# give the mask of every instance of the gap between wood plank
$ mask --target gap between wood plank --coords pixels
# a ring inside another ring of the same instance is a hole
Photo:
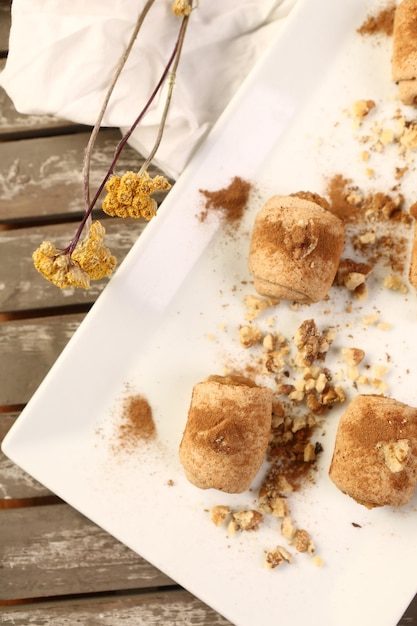
[[[39,506],[45,506],[53,504],[59,504],[63,503],[63,500],[57,496],[53,495],[48,496],[43,496],[27,498],[13,499],[0,499],[0,510],[21,508]]]
[[[94,303],[90,302],[91,303],[82,303],[66,305],[56,307],[33,309],[29,309],[21,311],[15,311],[4,313],[0,313],[0,323],[4,322],[40,318],[60,316],[67,315],[88,313]]]

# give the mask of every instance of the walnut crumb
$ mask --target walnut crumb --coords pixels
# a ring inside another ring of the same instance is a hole
[[[346,363],[351,366],[355,366],[359,364],[364,360],[365,354],[364,350],[357,348],[342,348],[342,354]]]
[[[300,529],[296,531],[295,537],[294,544],[297,551],[302,553],[307,552],[310,554],[314,554],[314,546],[311,540],[309,533],[304,529]]]
[[[244,510],[231,513],[232,518],[229,523],[227,528],[231,536],[233,536],[239,531],[254,531],[258,529],[260,525],[264,518],[263,514],[255,510]]]
[[[231,514],[231,510],[230,507],[223,505],[217,505],[212,507],[210,511],[210,516],[211,520],[216,526],[220,526],[225,523]]]
[[[383,282],[384,287],[391,290],[397,291],[401,293],[407,293],[408,289],[407,285],[396,275],[391,274],[386,276]]]
[[[275,549],[266,551],[265,554],[265,566],[270,569],[273,569],[282,564],[284,561],[288,563],[292,563],[293,559],[292,555],[285,548],[281,546],[277,546]]]
[[[248,348],[260,342],[262,338],[262,332],[258,327],[254,326],[242,326],[239,331],[239,336],[241,345],[245,348]]]
[[[404,469],[404,465],[409,455],[410,451],[409,441],[406,439],[401,439],[397,441],[383,442],[378,443],[376,447],[381,450],[385,464],[391,473],[397,473]]]
[[[297,530],[289,516],[285,516],[287,517],[284,517],[281,523],[281,532],[282,536],[286,538],[286,539],[293,540],[296,535]]]
[[[360,123],[369,113],[376,106],[374,100],[366,99],[360,99],[355,102],[352,106],[352,112],[355,119]]]
[[[245,316],[248,321],[252,321],[258,317],[262,312],[271,307],[276,306],[280,303],[278,300],[270,298],[261,298],[257,296],[253,295],[247,295],[244,300],[246,306],[248,310]]]

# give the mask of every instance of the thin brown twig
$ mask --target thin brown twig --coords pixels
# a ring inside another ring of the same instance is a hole
[[[83,217],[78,227],[74,237],[66,249],[61,252],[70,255],[75,250],[82,233],[91,215],[93,209],[107,181],[111,175],[123,149],[132,134],[145,115],[168,76],[172,68],[174,68],[173,77],[178,65],[186,30],[188,24],[189,16],[184,16],[174,48],[160,78],[147,102],[142,110],[135,120],[130,128],[122,138],[117,147],[109,167],[93,198],[89,203],[86,209]],[[156,142],[146,162],[149,164],[150,160],[154,157],[161,140],[172,94],[174,83],[172,79],[168,89],[167,100],[164,109]]]
[[[83,182],[85,210],[87,211],[90,204],[90,172],[92,152],[101,126],[102,121],[115,86],[130,54],[141,27],[150,8],[154,4],[155,0],[147,0],[146,4],[139,15],[131,36],[122,56],[119,61],[107,91],[97,119],[90,135],[88,143],[86,147],[83,166]]]

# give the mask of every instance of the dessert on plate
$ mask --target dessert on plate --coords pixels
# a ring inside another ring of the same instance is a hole
[[[213,375],[194,385],[186,424],[179,450],[179,456],[188,480],[196,486],[203,489],[212,488],[231,493],[239,493],[248,489],[261,466],[267,449],[271,430],[272,408],[272,391],[268,388],[258,386],[250,379],[240,376],[219,376]]]
[[[335,446],[329,472],[330,478],[340,490],[368,508],[383,506],[400,506],[409,502],[413,496],[417,478],[417,409],[388,397],[376,395],[358,395],[350,404],[340,420],[336,437]]]
[[[326,201],[316,194],[305,192],[288,196],[276,195],[270,198],[256,216],[251,239],[249,255],[249,270],[253,276],[255,289],[264,296],[304,303],[318,302],[326,297],[336,275],[344,242],[344,224],[339,218],[326,209]]]

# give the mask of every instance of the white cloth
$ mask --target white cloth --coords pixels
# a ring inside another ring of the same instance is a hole
[[[27,114],[49,114],[78,123],[94,125],[109,83],[145,0],[13,0],[9,53],[4,71],[0,75],[0,84],[6,91],[19,112]],[[215,122],[243,80],[277,32],[295,0],[201,0],[191,14],[164,136],[154,161],[168,174],[176,178],[183,169],[197,145]],[[171,12],[171,0],[157,0],[149,12],[114,91],[102,124],[126,130],[136,118],[160,77],[175,43],[181,19]],[[129,141],[145,157],[154,143],[163,105],[163,97],[158,97]]]

